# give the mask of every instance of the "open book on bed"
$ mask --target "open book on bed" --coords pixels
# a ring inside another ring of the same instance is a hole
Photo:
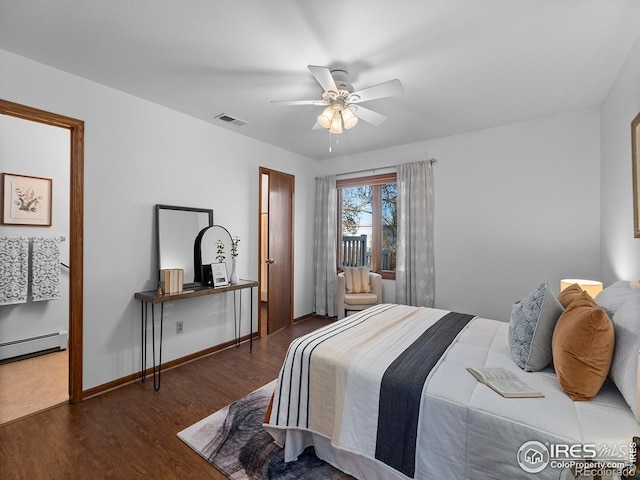
[[[504,397],[509,398],[545,397],[542,393],[534,390],[518,379],[514,373],[504,368],[498,367],[494,368],[466,368],[479,382],[483,383]]]

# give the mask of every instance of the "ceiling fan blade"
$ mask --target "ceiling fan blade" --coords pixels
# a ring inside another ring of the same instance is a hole
[[[352,107],[353,113],[360,119],[375,126],[379,125],[386,121],[388,117],[361,106],[360,105]]]
[[[326,67],[320,66],[308,65],[308,68],[314,76],[318,82],[327,93],[332,91],[337,93],[338,89],[336,85],[330,70]]]
[[[324,129],[323,128],[316,120],[316,123],[313,125],[312,130]]]
[[[323,100],[293,100],[291,101],[271,101],[272,104],[282,105],[286,106],[305,105],[313,105],[326,106],[330,103]]]
[[[347,101],[347,103],[359,103],[376,99],[397,95],[404,92],[404,89],[401,83],[398,79],[395,79],[351,93]]]

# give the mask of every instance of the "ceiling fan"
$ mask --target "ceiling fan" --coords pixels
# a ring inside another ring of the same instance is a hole
[[[387,117],[364,107],[359,104],[368,101],[393,96],[404,92],[401,82],[396,79],[356,91],[351,86],[348,79],[348,72],[340,69],[331,70],[327,67],[308,65],[309,69],[324,91],[321,99],[317,100],[272,101],[273,104],[289,106],[304,105],[317,105],[326,107],[322,113],[317,117],[317,121],[313,128],[327,128],[330,133],[337,134],[343,133],[343,127],[349,129],[355,126],[360,119],[375,126],[379,125],[385,121]]]

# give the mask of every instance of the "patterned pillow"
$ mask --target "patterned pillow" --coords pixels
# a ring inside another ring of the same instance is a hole
[[[347,293],[369,293],[371,290],[369,280],[369,275],[370,271],[369,267],[344,267],[345,280]]]
[[[537,371],[541,370],[550,364],[552,359],[552,336],[557,321],[563,311],[562,307],[549,288],[548,282],[543,282],[533,292],[513,305],[509,328],[509,341],[513,359],[518,366],[526,371]]]

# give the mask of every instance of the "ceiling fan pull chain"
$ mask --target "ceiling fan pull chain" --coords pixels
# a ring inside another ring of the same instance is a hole
[[[331,143],[332,138],[331,135],[332,135],[330,131],[329,133],[329,151],[331,154],[332,150],[332,141]]]

